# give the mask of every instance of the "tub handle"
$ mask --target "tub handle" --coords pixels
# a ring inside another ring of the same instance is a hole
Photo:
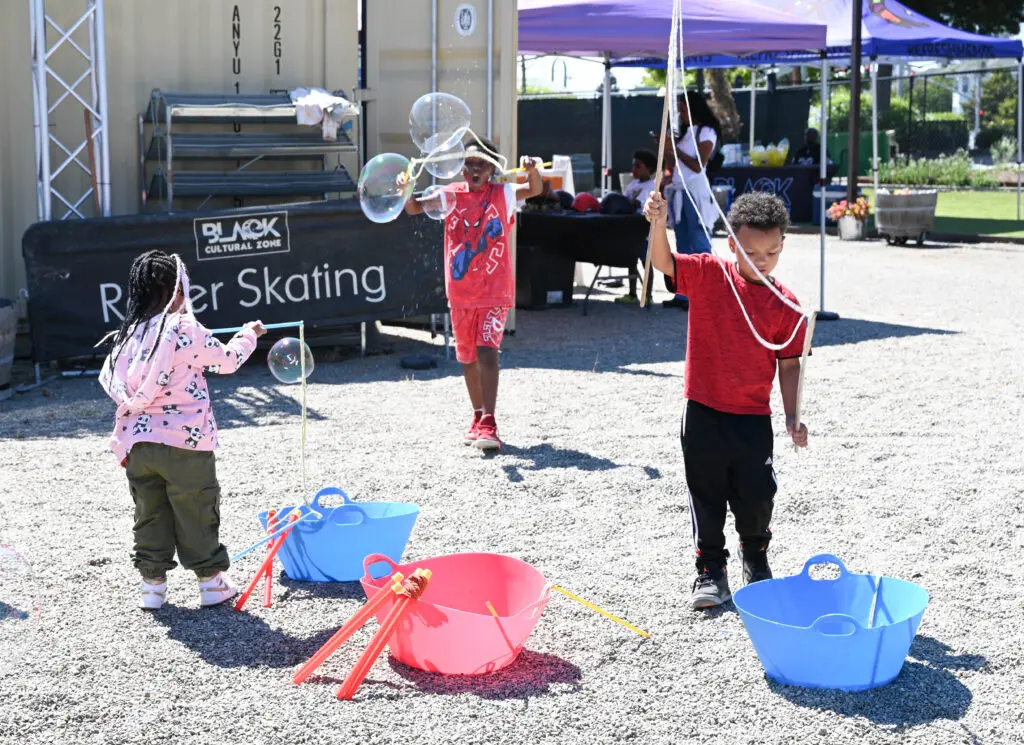
[[[377,553],[366,555],[363,561],[364,573],[364,579],[374,580],[375,578],[370,573],[370,567],[381,562],[388,564],[390,570],[389,575],[393,575],[400,568],[389,556]]]
[[[348,505],[352,503],[351,499],[348,496],[343,490],[337,487],[326,487],[318,491],[312,502],[312,507],[322,513],[326,508],[321,507],[320,502],[321,498],[327,496],[341,496],[343,505]]]
[[[362,507],[354,503],[350,502],[339,506],[331,511],[332,518],[336,524],[343,525],[360,525],[367,521],[369,517]],[[358,522],[353,522],[338,520],[338,516],[345,513],[355,513],[361,516]]]
[[[835,613],[819,616],[809,628],[825,636],[836,637],[842,637],[851,636],[863,630],[862,626],[855,618],[846,614]],[[823,623],[847,623],[853,625],[853,630],[847,633],[830,633],[822,631],[820,627]]]
[[[831,554],[823,553],[811,557],[805,564],[801,574],[810,579],[810,568],[815,565],[822,564],[832,564],[838,566],[841,578],[849,573],[842,561],[836,556]]]

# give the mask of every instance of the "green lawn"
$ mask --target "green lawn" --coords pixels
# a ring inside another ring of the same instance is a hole
[[[1003,191],[964,191],[960,192],[939,192],[934,234],[970,235],[987,235],[1009,237],[1024,237],[1024,221],[1017,221],[1017,196],[1015,192]],[[867,189],[864,194],[873,202],[873,190]]]

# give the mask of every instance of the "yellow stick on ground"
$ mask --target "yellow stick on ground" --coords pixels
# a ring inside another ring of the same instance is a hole
[[[551,588],[568,597],[601,614],[646,638],[650,638],[650,634],[613,615],[580,597],[558,586],[552,585]]]

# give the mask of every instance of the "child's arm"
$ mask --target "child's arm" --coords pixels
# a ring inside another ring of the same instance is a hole
[[[405,214],[414,215],[422,214],[424,211],[423,203],[418,200],[413,196],[406,200],[404,207]],[[396,180],[396,184],[399,188],[403,188],[408,183],[408,178],[405,173],[399,175]]]
[[[544,187],[543,180],[537,167],[537,161],[529,156],[523,156],[521,160],[521,167],[526,171],[528,179],[527,183],[513,185],[516,195],[517,200],[525,200],[539,195],[543,193]]]
[[[651,253],[651,263],[657,270],[670,277],[675,278],[675,260],[669,245],[667,230],[667,205],[663,196],[657,192],[652,192],[644,208],[644,213],[648,220],[652,224],[650,249]]]
[[[189,328],[185,327],[181,329],[183,335],[191,339],[191,344],[179,350],[178,354],[185,360],[192,359],[191,364],[196,365],[218,374],[230,374],[236,372],[255,350],[257,338],[266,333],[261,321],[248,322],[226,345],[222,343],[204,326],[197,321]]]
[[[783,400],[786,419],[787,432],[798,447],[806,447],[808,440],[808,430],[802,422],[798,432],[795,428],[796,400],[797,402],[801,361],[799,357],[791,358],[779,358],[778,364],[780,389]]]

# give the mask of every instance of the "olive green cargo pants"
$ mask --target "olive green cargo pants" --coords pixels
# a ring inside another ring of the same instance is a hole
[[[174,557],[176,551],[182,565],[202,577],[212,576],[218,571],[227,569],[230,564],[226,548],[219,541],[220,514],[219,510],[220,492],[215,469],[215,454],[211,451],[192,451],[157,443],[142,442],[133,446],[127,459],[126,472],[135,507],[133,564],[147,580],[161,578],[176,565]]]

